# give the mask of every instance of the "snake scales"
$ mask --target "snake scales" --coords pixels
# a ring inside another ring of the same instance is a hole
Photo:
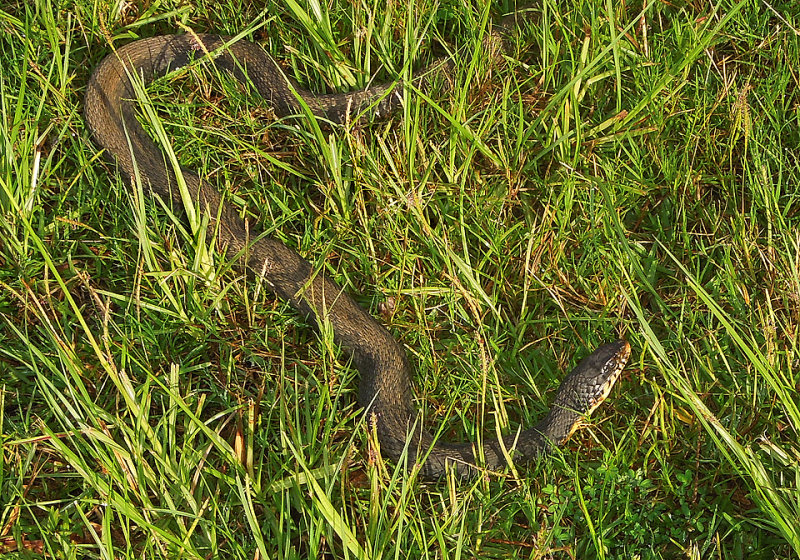
[[[551,409],[535,427],[502,438],[484,436],[481,449],[472,443],[457,444],[438,441],[420,426],[412,398],[410,370],[405,352],[389,332],[324,274],[316,271],[295,251],[279,241],[262,236],[256,228],[247,224],[215,188],[193,172],[183,170],[183,177],[194,204],[211,217],[218,247],[229,255],[245,255],[236,261],[248,273],[264,279],[273,291],[305,315],[332,326],[336,342],[348,351],[360,374],[359,403],[374,419],[382,453],[395,460],[408,453],[409,464],[420,464],[422,477],[438,478],[451,464],[460,476],[478,473],[477,464],[493,470],[504,467],[509,451],[517,462],[540,454],[565,441],[581,419],[604,399],[627,361],[631,347],[623,340],[602,346],[584,360],[563,380]],[[259,45],[243,41],[232,42],[221,36],[188,34],[141,39],[115,50],[98,65],[90,79],[85,97],[85,119],[95,140],[116,161],[119,171],[127,178],[141,177],[142,184],[155,194],[179,206],[183,205],[174,169],[137,120],[137,97],[131,77],[136,75],[143,85],[208,53],[220,51],[212,62],[239,80],[253,85],[278,116],[302,114],[304,102],[313,114],[338,124],[368,110],[376,116],[390,115],[403,103],[403,84],[382,85],[354,93],[318,95],[302,90]]]

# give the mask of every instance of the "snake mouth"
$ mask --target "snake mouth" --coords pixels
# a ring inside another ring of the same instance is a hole
[[[562,441],[562,443],[569,439],[583,424],[582,420],[587,417],[604,402],[610,393],[625,367],[631,354],[631,347],[629,343],[623,340],[620,348],[603,366],[603,373],[600,377],[605,377],[604,381],[598,385],[594,395],[588,398],[588,406],[584,413],[573,423],[569,430],[568,434]]]
[[[618,352],[607,363],[604,369],[608,368],[610,370],[606,375],[606,379],[599,387],[596,394],[589,401],[589,406],[585,414],[588,416],[607,398],[626,365],[631,353],[631,346],[626,340]]]

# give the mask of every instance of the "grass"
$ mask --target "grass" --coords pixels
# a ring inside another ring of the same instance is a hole
[[[130,4],[9,2],[0,11],[0,430],[0,551],[10,558],[318,558],[794,558],[800,555],[800,376],[799,94],[800,14],[793,2],[722,1],[685,3],[543,2],[540,17],[510,41],[503,64],[491,65],[479,49],[491,12],[479,3],[269,3],[261,12],[232,2]],[[634,357],[609,400],[557,456],[487,481],[423,483],[380,458],[355,404],[356,375],[328,332],[317,333],[282,302],[237,274],[177,212],[131,188],[102,159],[82,123],[82,97],[90,71],[115,43],[186,29],[236,34],[259,40],[298,80],[316,90],[342,90],[407,75],[446,49],[458,62],[451,89],[420,93],[391,121],[330,131],[304,119],[274,120],[258,99],[199,67],[151,86],[147,93],[180,162],[217,182],[245,212],[348,288],[405,345],[416,370],[415,390],[430,426],[450,438],[470,438],[531,424],[544,412],[560,380],[577,359],[601,342],[623,335],[633,343]]]

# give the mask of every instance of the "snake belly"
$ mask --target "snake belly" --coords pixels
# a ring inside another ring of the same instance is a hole
[[[250,275],[263,279],[275,294],[284,299],[305,316],[332,326],[335,341],[349,353],[360,375],[359,402],[374,423],[382,454],[395,460],[405,457],[409,467],[417,465],[424,478],[437,478],[451,468],[460,476],[470,476],[482,472],[476,465],[492,470],[503,468],[510,453],[516,462],[533,458],[567,439],[581,419],[603,400],[626,363],[631,348],[622,340],[599,347],[565,378],[547,415],[533,427],[502,438],[483,436],[481,444],[442,442],[422,427],[412,397],[410,369],[405,352],[391,334],[325,274],[314,270],[304,258],[280,241],[263,236],[257,227],[247,224],[218,190],[191,171],[182,170],[183,180],[194,197],[193,204],[209,215],[218,247],[229,255],[241,255],[234,263]],[[121,47],[101,61],[90,78],[85,97],[85,119],[96,143],[111,155],[124,179],[139,177],[147,190],[179,207],[183,205],[174,169],[137,119],[135,80],[144,85],[213,51],[218,51],[212,63],[242,82],[253,86],[278,117],[303,114],[305,107],[316,116],[341,124],[366,112],[377,118],[394,113],[403,102],[403,84],[381,85],[353,93],[316,95],[299,87],[259,45],[214,35],[186,34],[141,39]]]

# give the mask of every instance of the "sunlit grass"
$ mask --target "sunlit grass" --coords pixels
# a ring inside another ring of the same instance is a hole
[[[800,427],[798,359],[800,240],[798,233],[798,25],[791,7],[736,0],[714,4],[622,6],[609,2],[545,3],[510,41],[502,62],[489,63],[480,47],[498,6],[374,2],[361,4],[293,2],[243,10],[240,3],[154,3],[138,14],[133,6],[20,4],[0,10],[0,239],[0,550],[11,557],[284,558],[675,558],[793,558],[800,553]],[[562,376],[594,346],[619,335],[630,339],[635,355],[612,396],[559,455],[490,480],[423,482],[378,455],[369,425],[355,409],[357,376],[327,330],[318,333],[261,285],[240,277],[202,234],[208,222],[127,187],[92,145],[81,116],[83,91],[91,69],[111,48],[138,37],[191,29],[257,38],[301,82],[314,90],[342,90],[409,75],[445,53],[457,61],[450,83],[420,92],[390,121],[333,130],[304,118],[274,121],[259,99],[197,67],[138,92],[151,103],[142,120],[175,150],[169,157],[217,183],[240,209],[342,284],[403,343],[414,366],[416,395],[430,427],[448,438],[475,438],[533,423],[545,411]]]

